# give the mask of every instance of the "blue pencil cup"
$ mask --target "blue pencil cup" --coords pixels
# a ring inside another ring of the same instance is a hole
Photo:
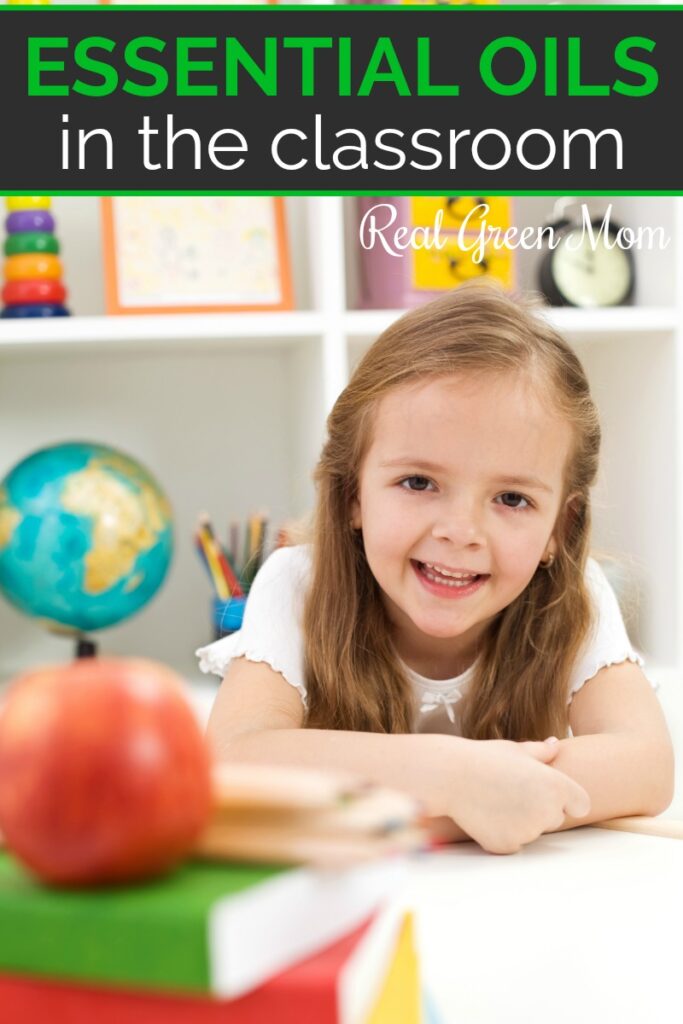
[[[247,597],[236,597],[225,601],[214,597],[213,604],[213,620],[215,639],[219,639],[241,629]]]

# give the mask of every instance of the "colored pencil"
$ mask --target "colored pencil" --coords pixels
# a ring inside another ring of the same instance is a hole
[[[227,601],[231,596],[229,587],[225,576],[223,572],[214,547],[212,544],[209,536],[204,529],[200,526],[197,532],[197,542],[205,558],[214,587],[217,596],[222,600]]]
[[[259,569],[262,561],[265,539],[267,520],[264,515],[257,515],[252,519],[251,526],[250,555],[251,577],[251,582]]]
[[[245,549],[245,562],[242,572],[242,578],[245,589],[249,588],[261,564],[265,547],[265,536],[268,519],[265,514],[258,514],[250,517],[247,532],[247,543]]]
[[[234,570],[237,571],[237,566],[239,554],[239,522],[235,521],[231,521],[229,528],[229,550],[231,557],[231,562]]]
[[[243,560],[240,567],[238,560],[241,528],[238,520],[231,520],[228,527],[227,547],[223,546],[217,538],[208,514],[204,512],[200,514],[195,537],[196,546],[218,597],[226,601],[233,597],[244,597],[248,591],[265,558],[269,518],[266,512],[250,515],[244,527]],[[281,547],[290,543],[286,528],[282,527],[278,532],[274,547]]]
[[[225,599],[229,597],[244,597],[244,592],[237,577],[233,571],[219,542],[216,537],[207,514],[201,513],[199,523],[199,532],[206,540],[206,547],[212,551],[225,583],[228,593]]]

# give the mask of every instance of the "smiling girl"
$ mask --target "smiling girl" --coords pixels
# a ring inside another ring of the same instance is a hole
[[[513,853],[543,833],[616,816],[661,813],[673,796],[673,750],[659,702],[627,635],[614,594],[599,564],[590,557],[590,490],[598,471],[600,425],[585,374],[571,347],[531,309],[488,285],[476,284],[460,288],[399,318],[369,349],[329,416],[327,438],[316,472],[318,498],[311,543],[274,551],[254,581],[241,631],[198,651],[203,669],[224,676],[209,722],[209,735],[221,759],[349,770],[419,796],[433,820],[435,835],[474,840],[491,853]]]

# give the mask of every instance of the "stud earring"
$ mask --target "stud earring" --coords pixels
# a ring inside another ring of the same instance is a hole
[[[555,556],[551,551],[548,555],[546,560],[539,563],[540,567],[547,569],[554,563]]]

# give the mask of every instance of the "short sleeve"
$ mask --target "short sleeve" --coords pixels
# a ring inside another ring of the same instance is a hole
[[[568,703],[572,700],[575,693],[602,668],[628,660],[644,668],[645,663],[643,658],[630,642],[616,596],[600,564],[590,557],[587,561],[585,579],[594,605],[595,613],[592,630],[578,658],[571,675]],[[659,688],[659,684],[647,679],[655,691]]]
[[[264,563],[253,581],[245,608],[243,623],[240,630],[196,651],[201,671],[224,676],[231,661],[238,657],[245,657],[250,661],[266,663],[299,691],[305,708],[306,700],[303,661],[303,640],[301,626],[304,596],[310,579],[311,561],[310,547],[305,545],[277,548]]]

